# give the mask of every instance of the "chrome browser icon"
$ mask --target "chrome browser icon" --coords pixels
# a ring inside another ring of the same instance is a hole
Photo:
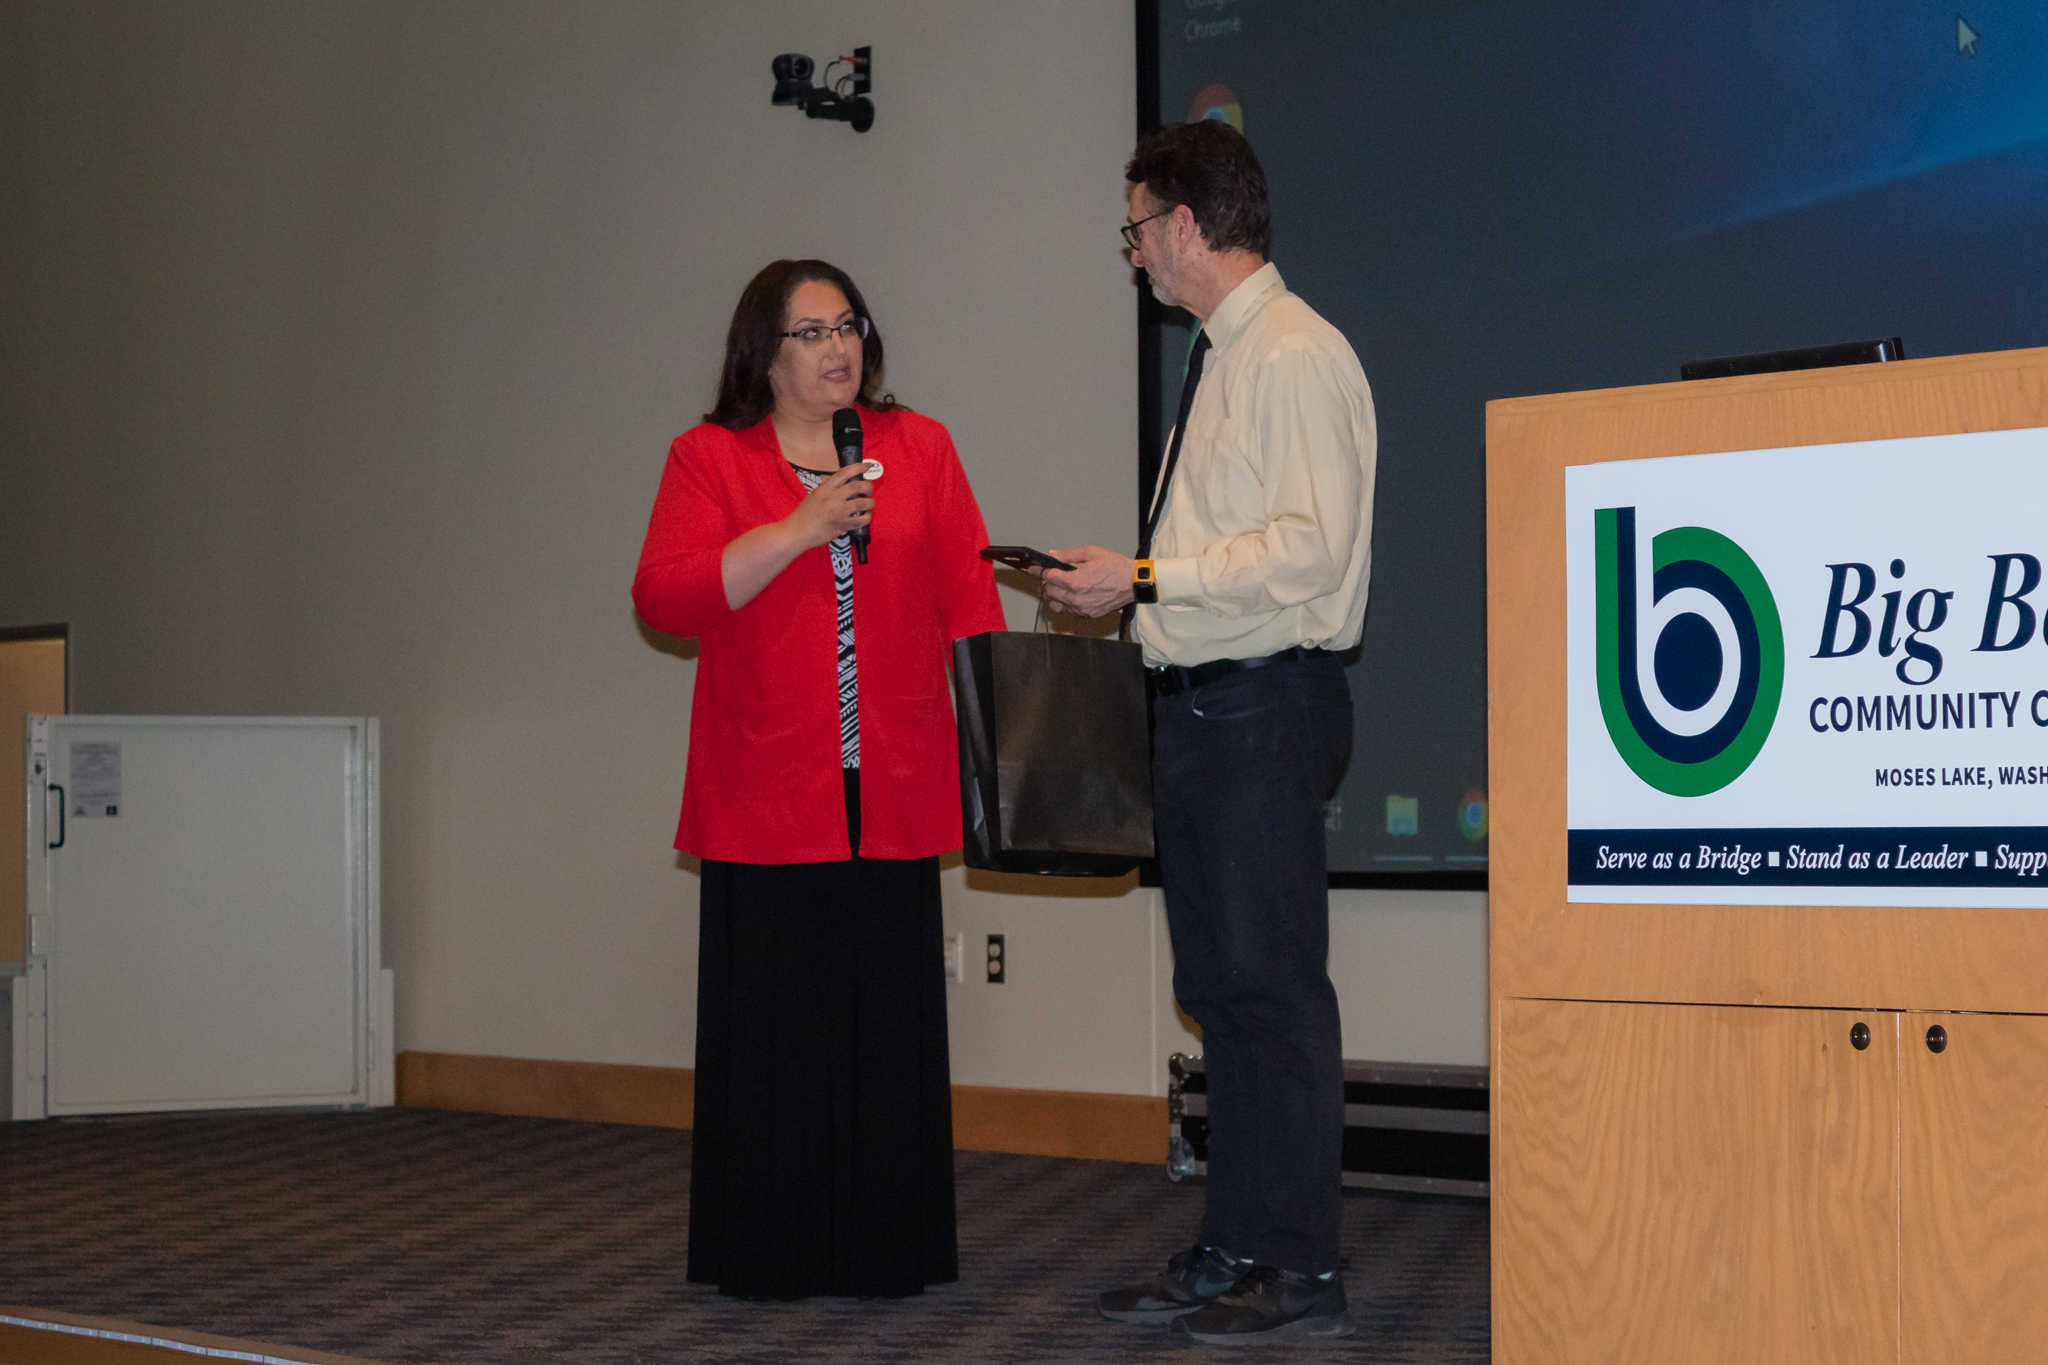
[[[1241,104],[1236,93],[1229,86],[1219,83],[1211,83],[1198,92],[1191,104],[1187,121],[1192,123],[1212,119],[1226,123],[1240,133],[1245,131]]]

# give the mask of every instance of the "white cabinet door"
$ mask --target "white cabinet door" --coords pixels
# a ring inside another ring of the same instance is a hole
[[[374,977],[372,830],[375,722],[363,719],[142,718],[70,716],[47,721],[49,782],[44,845],[43,913],[47,916],[47,1112],[52,1115],[211,1108],[359,1104],[369,1101],[369,983]]]

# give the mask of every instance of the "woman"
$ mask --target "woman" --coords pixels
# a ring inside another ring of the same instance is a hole
[[[957,751],[944,664],[951,640],[1002,627],[981,517],[945,428],[879,396],[883,343],[852,280],[824,261],[779,261],[746,286],[732,320],[715,410],[671,446],[634,585],[636,608],[654,629],[701,640],[678,846],[703,860],[689,1278],[735,1296],[784,1299],[820,1294],[898,1297],[957,1279],[948,1070],[937,855],[960,845]],[[858,404],[869,463],[840,470],[832,437],[833,412]],[[848,533],[870,527],[868,562],[855,564]]]

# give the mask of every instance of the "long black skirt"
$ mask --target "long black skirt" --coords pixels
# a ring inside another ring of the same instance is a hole
[[[703,862],[696,1081],[688,1278],[745,1298],[794,1299],[815,1295],[903,1297],[958,1278],[938,859],[875,860],[856,857],[843,862],[779,865]]]

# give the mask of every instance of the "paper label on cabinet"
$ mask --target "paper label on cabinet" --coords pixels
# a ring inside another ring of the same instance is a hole
[[[69,745],[69,788],[67,793],[70,818],[76,819],[113,818],[119,816],[122,802],[121,781],[121,746],[119,741],[72,741]]]

